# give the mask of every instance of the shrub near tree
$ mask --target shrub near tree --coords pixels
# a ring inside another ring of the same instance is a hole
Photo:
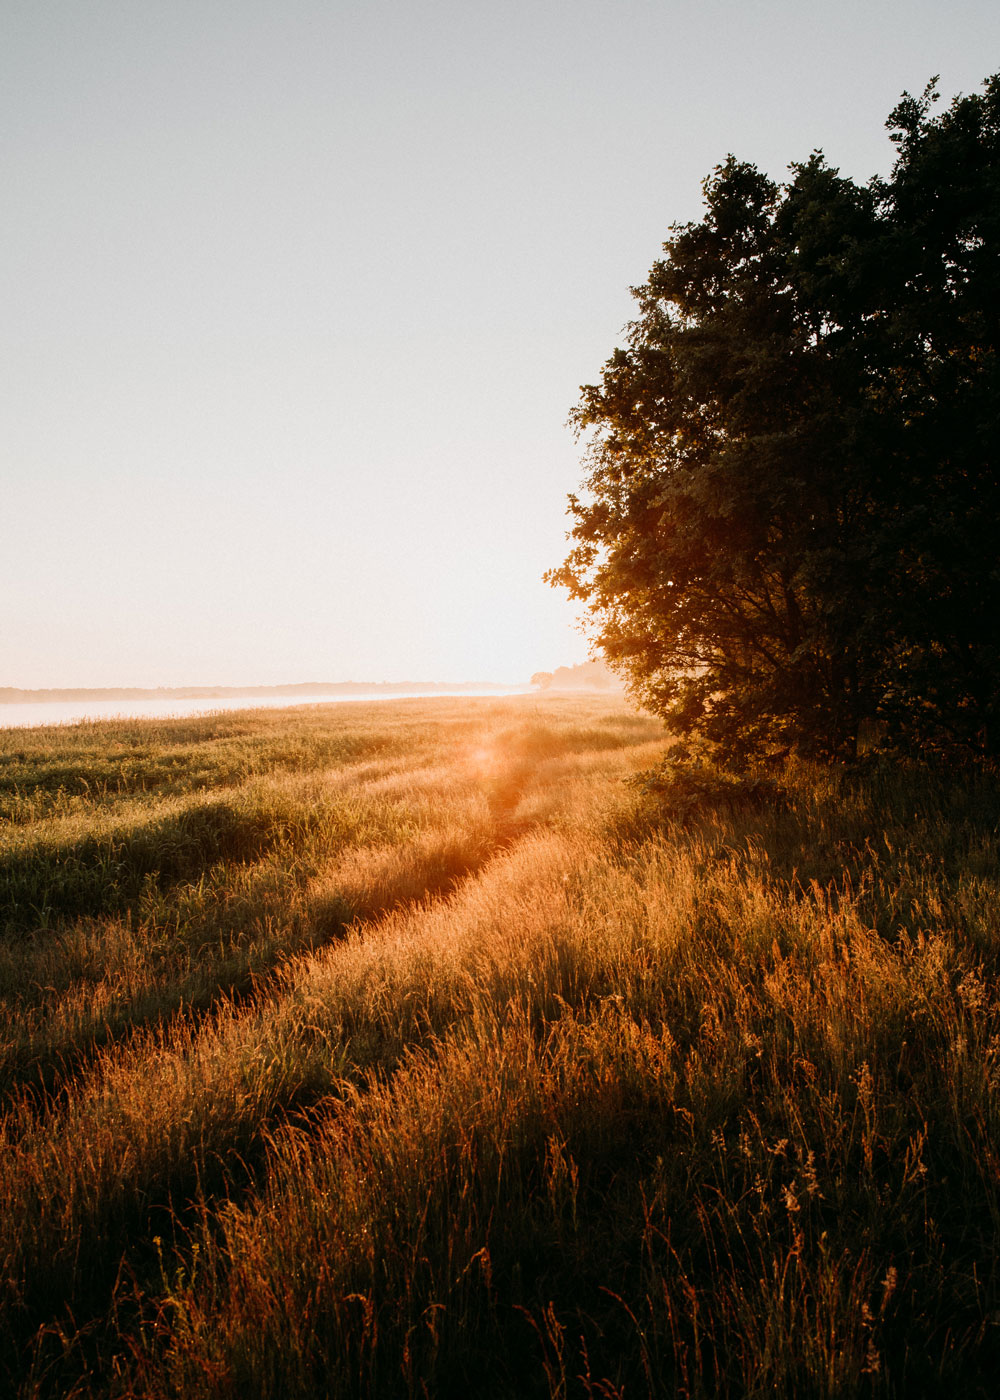
[[[792,749],[821,757],[852,756],[865,726],[899,748],[996,755],[1000,742],[1000,480],[996,460],[1000,398],[1000,74],[935,117],[933,82],[919,99],[905,94],[886,124],[898,153],[891,175],[858,186],[815,153],[782,185],[732,156],[705,181],[706,214],[701,222],[674,227],[645,284],[632,290],[641,311],[595,385],[585,386],[572,420],[588,441],[585,495],[570,498],[572,552],[547,578],[587,604],[594,641],[640,699],[682,734],[708,741],[731,760]]]

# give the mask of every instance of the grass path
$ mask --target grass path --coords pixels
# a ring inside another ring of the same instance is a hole
[[[780,791],[676,773],[640,790],[620,780],[654,763],[663,746],[651,724],[606,701],[388,706],[338,729],[339,763],[317,717],[304,716],[319,762],[269,714],[249,732],[245,782],[233,784],[233,738],[222,742],[223,789],[202,785],[213,728],[185,737],[173,779],[149,795],[148,826],[162,832],[163,804],[220,803],[285,825],[266,851],[208,844],[201,875],[154,876],[113,914],[49,909],[40,926],[9,929],[3,949],[11,1069],[0,1135],[0,1254],[5,1262],[3,1363],[17,1396],[751,1396],[989,1395],[1000,1354],[997,1235],[1000,1218],[1000,1020],[996,993],[1000,794],[992,780],[877,770],[864,779],[790,770]],[[96,824],[136,821],[135,786],[109,778],[97,800],[45,820]],[[66,755],[45,760],[69,792]],[[145,773],[170,766],[145,749]],[[32,802],[21,765],[17,800]]]

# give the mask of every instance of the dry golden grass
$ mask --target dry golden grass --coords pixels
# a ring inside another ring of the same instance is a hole
[[[204,870],[145,869],[138,899],[102,892],[88,870],[71,887],[88,908],[17,915],[3,945],[8,1082],[0,1161],[0,1253],[6,1261],[4,1363],[11,1393],[26,1396],[840,1396],[989,1395],[997,1361],[1000,1026],[996,1009],[998,786],[987,780],[875,769],[865,778],[795,769],[775,784],[624,783],[664,751],[654,725],[612,701],[392,704],[328,718],[246,719],[247,779],[235,783],[233,741],[225,739],[225,811],[235,850],[201,830]],[[183,763],[146,753],[146,769],[177,777],[151,795],[145,827],[128,784],[109,775],[100,801],[48,819],[79,822],[74,859],[99,864],[109,844],[85,845],[87,829],[148,830],[166,831],[165,803],[191,810],[191,774],[208,772],[212,725],[183,730]],[[64,858],[69,839],[32,819],[38,860]],[[24,872],[24,833],[11,843],[13,879],[46,889],[44,871]],[[127,886],[136,841],[113,848]],[[19,777],[21,808],[42,806]]]

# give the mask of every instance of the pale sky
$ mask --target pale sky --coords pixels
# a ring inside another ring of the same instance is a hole
[[[887,170],[893,157],[883,122],[904,88],[916,94],[938,72],[944,102],[1000,69],[1000,7],[992,0],[864,0],[825,6],[806,0],[95,0],[0,0],[0,135],[4,197],[0,231],[0,502],[0,685],[32,687],[416,679],[513,681],[587,656],[568,601],[540,581],[565,556],[565,496],[581,482],[580,452],[565,424],[581,383],[595,381],[634,309],[627,287],[643,280],[673,222],[700,217],[702,180],[730,151],[778,177],[817,147],[856,180]]]

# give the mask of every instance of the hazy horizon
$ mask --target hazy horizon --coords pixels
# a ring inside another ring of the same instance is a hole
[[[532,676],[544,672],[551,675],[546,668],[538,668],[531,676],[452,678],[442,677],[412,676],[398,680],[368,677],[352,677],[320,680],[312,679],[275,682],[244,681],[236,682],[187,681],[168,686],[148,686],[125,684],[93,686],[72,685],[25,687],[0,684],[0,702],[7,700],[10,695],[55,694],[68,696],[107,692],[138,693],[153,695],[159,692],[205,694],[261,691],[290,693],[306,691],[322,692],[343,689],[392,689],[415,688],[469,690],[479,687],[486,689],[513,690],[532,686]],[[593,661],[552,668],[556,675],[561,671],[572,673],[592,667]]]
[[[35,693],[80,693],[112,691],[154,693],[162,691],[173,692],[296,691],[347,688],[399,688],[407,686],[445,688],[493,687],[499,689],[509,689],[530,684],[530,677],[516,678],[458,678],[411,677],[401,680],[348,677],[328,680],[299,680],[269,683],[252,681],[221,683],[199,680],[161,686],[132,685],[127,683],[92,686],[69,685],[28,687],[0,684],[0,702],[7,692],[30,694]]]
[[[564,423],[583,383],[595,381],[634,310],[627,288],[643,280],[673,222],[700,217],[702,179],[731,151],[777,176],[817,147],[855,179],[889,170],[894,152],[882,125],[904,88],[917,93],[938,72],[943,104],[996,69],[1000,11],[983,0],[810,6],[789,0],[761,4],[504,0],[499,5],[347,3],[123,0],[11,0],[0,19],[0,102],[8,207],[0,237],[4,304],[0,348],[7,401],[4,463],[5,547],[0,553],[0,685],[27,689],[289,684],[290,675],[518,677],[587,658],[572,605],[540,580],[564,556],[565,500],[583,477],[579,448]]]

